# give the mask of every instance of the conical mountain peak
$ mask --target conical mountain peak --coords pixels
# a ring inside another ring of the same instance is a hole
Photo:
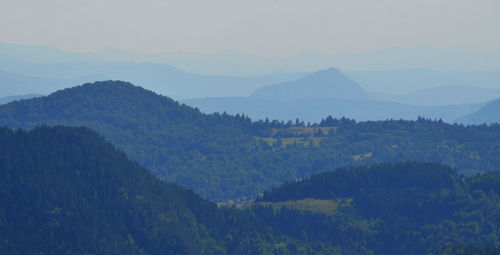
[[[319,98],[352,99],[367,99],[368,97],[367,93],[355,82],[346,76],[339,70],[335,68],[328,68],[330,69],[321,70],[306,76],[296,81],[274,84],[263,87],[254,92],[251,97],[263,99],[290,100],[310,99]]]

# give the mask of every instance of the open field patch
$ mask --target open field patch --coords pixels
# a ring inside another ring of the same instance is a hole
[[[259,206],[271,206],[275,210],[279,210],[284,207],[290,208],[298,210],[325,214],[330,215],[334,215],[338,209],[343,206],[349,206],[353,203],[351,198],[330,200],[324,200],[309,198],[304,199],[292,201],[278,202],[258,202],[254,205]]]

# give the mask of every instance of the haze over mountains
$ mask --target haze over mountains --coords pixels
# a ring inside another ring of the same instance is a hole
[[[461,87],[437,88],[411,94],[391,97],[387,96],[385,100],[378,99],[378,95],[369,94],[360,86],[337,69],[327,69],[306,76],[295,81],[268,85],[257,90],[247,98],[202,98],[182,101],[197,107],[206,112],[247,113],[252,119],[262,119],[266,118],[290,120],[297,118],[307,121],[316,122],[325,116],[330,115],[338,117],[346,117],[361,120],[410,119],[415,119],[420,116],[452,122],[463,116],[473,113],[485,104],[481,99],[488,98],[496,98],[495,93],[500,97],[500,90],[484,90],[477,94],[471,93],[470,89]],[[447,102],[453,103],[463,99],[453,97],[462,94],[469,95],[469,100],[465,99],[466,102],[481,102],[468,104],[446,105]],[[419,101],[423,101],[423,105],[411,104]],[[441,106],[429,106],[425,103],[432,105],[441,103]]]
[[[370,92],[397,94],[407,93],[421,89],[444,86],[457,85],[488,88],[497,88],[500,81],[500,72],[496,69],[499,65],[495,52],[469,52],[457,50],[446,50],[423,48],[394,48],[377,52],[346,54],[341,60],[337,61],[335,56],[321,61],[313,57],[307,57],[303,59],[281,59],[279,64],[274,64],[275,68],[266,68],[261,72],[250,72],[246,74],[231,73],[230,69],[238,64],[232,62],[223,68],[227,72],[210,73],[209,77],[234,76],[244,77],[253,76],[266,76],[270,74],[284,74],[299,73],[302,74],[282,81],[290,81],[302,77],[304,73],[314,72],[334,66],[345,71],[346,75]],[[119,63],[150,63],[165,64],[185,70],[189,73],[203,73],[202,70],[188,67],[201,63],[206,63],[204,70],[209,70],[211,66],[217,66],[218,60],[203,60],[188,57],[197,54],[176,54],[180,56],[171,60],[161,60],[161,54],[155,54],[159,58],[139,58],[138,54],[119,52],[114,59],[93,53],[80,53],[64,52],[57,49],[45,46],[29,46],[4,43],[0,43],[0,70],[12,73],[45,78],[77,78],[74,76],[103,75],[110,79],[117,79],[126,80],[125,77],[112,77],[106,73],[106,68],[99,71],[106,63],[115,65]],[[235,55],[229,58],[241,63],[253,63],[258,67],[263,67],[274,60],[257,61],[247,60],[245,56]],[[341,64],[345,62],[352,62],[361,65],[370,61],[363,60],[373,58],[378,59],[371,62],[370,67],[364,68]],[[254,91],[250,91],[246,94],[231,94],[231,96],[247,96]],[[277,80],[257,85],[262,86],[281,81]],[[303,66],[293,69],[286,67],[295,64]],[[445,67],[445,62],[452,63],[452,66]],[[92,69],[90,64],[100,64]],[[390,61],[390,67],[383,65]],[[310,53],[302,55],[320,55]],[[217,96],[227,96],[221,93]],[[197,97],[191,94],[189,98]],[[443,61],[436,61],[436,57]],[[246,70],[253,69],[247,66]],[[420,62],[416,59],[425,60]],[[355,57],[361,55],[366,57]],[[491,60],[489,65],[487,60]]]
[[[0,73],[0,81],[4,82],[0,89],[0,93],[7,96],[20,94],[31,93],[48,94],[56,90],[83,83],[99,80],[117,79],[130,81],[141,85],[156,92],[178,98],[187,98],[205,96],[235,96],[248,94],[263,84],[278,82],[297,78],[302,74],[290,74],[247,77],[213,76],[202,75],[185,72],[165,64],[122,62],[83,62],[52,64],[34,63],[24,63],[17,65],[11,65],[11,62],[4,62],[0,59],[0,70],[8,70]]]
[[[408,94],[416,91],[440,87],[455,86],[464,86],[478,88],[500,89],[500,72],[498,68],[482,70],[468,70],[460,71],[460,69],[453,71],[442,71],[425,68],[415,68],[411,69],[379,70],[357,71],[349,71],[347,68],[346,75],[348,76],[367,90],[373,93],[397,94]]]
[[[459,122],[469,124],[483,124],[500,123],[500,99],[498,99],[486,105],[485,105],[476,112],[463,117],[458,120]]]
[[[26,95],[12,96],[4,97],[0,98],[0,105],[3,104],[5,104],[14,101],[18,100],[29,99],[42,96],[43,95],[35,94],[28,94]]]
[[[99,0],[0,0],[0,199],[0,255],[500,255],[500,32],[500,0],[459,1],[343,0],[188,0],[107,1]]]
[[[220,255],[231,254],[270,255],[351,255],[447,254],[462,249],[460,244],[475,243],[474,250],[498,251],[494,245],[499,245],[498,218],[499,147],[500,131],[498,124],[465,126],[421,117],[476,124],[498,122],[499,101],[494,99],[498,90],[461,86],[435,87],[400,95],[373,93],[334,67],[312,73],[291,74],[256,77],[219,77],[187,73],[164,64],[120,62],[98,62],[31,63],[0,61],[7,69],[16,71],[26,63],[30,75],[2,72],[3,81],[1,89],[15,93],[35,90],[50,93],[47,97],[31,94],[0,98],[0,125],[9,128],[0,128],[0,167],[5,172],[0,178],[0,230],[0,254],[121,254],[142,255],[165,254]],[[197,98],[182,101],[214,114],[204,114],[200,110],[124,81],[93,82],[74,87],[69,85],[80,80],[106,78],[103,74],[140,80],[156,90],[181,92],[185,95],[240,95],[247,92],[248,97]],[[237,205],[240,209],[216,207]],[[69,87],[53,93],[49,91]]]
[[[357,84],[341,73],[338,69],[330,68],[331,69],[322,70],[306,76],[298,80],[268,85],[258,89],[250,95],[250,98],[278,100],[316,99],[321,98],[344,99],[368,99],[369,97],[367,93]]]
[[[427,68],[426,71],[439,70],[445,72],[459,70],[479,71],[486,70],[498,70],[500,51],[480,51],[453,49],[444,49],[428,47],[394,47],[385,49],[363,52],[357,52],[337,54],[325,54],[308,50],[294,56],[276,58],[237,53],[228,51],[215,54],[183,53],[166,53],[148,54],[139,52],[109,49],[97,53],[104,59],[119,61],[129,60],[169,63],[185,70],[197,73],[216,75],[227,74],[242,76],[262,74],[273,72],[311,72],[335,66],[343,70],[357,70],[361,71],[382,70],[395,70],[402,69],[411,70]]]
[[[347,71],[343,73],[335,69],[326,69],[322,71],[309,73],[286,73],[244,77],[204,75],[186,72],[166,64],[156,63],[108,62],[109,58],[96,54],[63,52],[53,48],[41,46],[26,46],[0,43],[0,97],[17,96],[29,94],[49,94],[59,89],[97,80],[127,80],[164,95],[179,99],[206,112],[215,112],[244,113],[255,119],[267,118],[285,120],[301,119],[315,122],[328,115],[353,118],[358,120],[415,119],[420,116],[453,122],[475,112],[485,104],[500,97],[500,71],[438,71],[427,69],[386,70],[378,71]],[[482,55],[469,54],[468,57],[475,58]],[[419,54],[406,54],[405,59]],[[467,53],[456,59],[466,58]],[[426,52],[425,48],[414,52]],[[186,64],[191,58],[185,58]],[[398,49],[399,53],[405,49]]]
[[[467,86],[460,86],[446,86],[424,89],[405,94],[397,95],[377,94],[373,94],[373,97],[379,100],[396,102],[415,105],[439,106],[448,105],[476,104],[479,102],[485,102],[494,100],[500,98],[500,89],[482,88]]]

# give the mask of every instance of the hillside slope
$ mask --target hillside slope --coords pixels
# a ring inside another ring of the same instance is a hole
[[[340,243],[343,251],[348,254],[363,254],[367,253],[391,255],[401,254],[416,255],[437,253],[445,248],[466,244],[487,245],[500,245],[500,231],[497,227],[500,223],[500,174],[487,174],[482,176],[468,177],[461,176],[449,167],[425,163],[398,163],[338,169],[334,172],[314,175],[307,179],[288,183],[264,194],[259,204],[269,205],[275,209],[273,214],[265,207],[261,208],[261,216],[268,219],[268,224],[282,230],[286,230],[290,235],[300,239],[315,240],[331,243]],[[308,203],[307,211],[299,204]],[[329,202],[331,209],[329,214],[322,213],[328,209]],[[310,208],[316,208],[312,213]]]
[[[481,124],[500,123],[500,99],[496,99],[498,100],[493,101],[479,109],[477,112],[473,113],[458,119],[457,122],[461,123],[470,124]]]
[[[365,99],[369,98],[368,94],[358,85],[353,81],[341,73],[338,69],[330,68],[306,76],[298,80],[265,86],[256,90],[250,97],[258,99],[281,100],[313,99],[320,98],[353,99]]]
[[[295,178],[304,178],[311,174],[323,171],[331,171],[338,167],[386,161],[416,160],[448,164],[461,170],[473,173],[488,171],[498,171],[500,129],[496,126],[468,127],[421,119],[417,121],[400,121],[358,122],[328,118],[319,124],[336,132],[309,133],[304,123],[298,122],[259,121],[253,122],[244,115],[204,114],[198,110],[128,83],[108,81],[84,85],[60,91],[49,96],[15,102],[0,106],[0,126],[31,128],[44,124],[50,125],[84,126],[95,130],[127,154],[129,158],[149,169],[161,179],[179,184],[193,190],[203,197],[216,201],[223,201],[231,199],[252,198],[269,188]],[[289,128],[299,129],[296,133],[288,133]],[[366,154],[371,157],[359,157]]]
[[[200,251],[214,248],[215,242],[198,221],[194,210],[215,211],[214,206],[202,200],[192,193],[181,188],[161,183],[144,169],[127,159],[124,154],[117,151],[94,132],[86,129],[58,127],[54,128],[38,128],[29,132],[0,129],[1,166],[0,191],[1,210],[0,253],[6,254],[156,254],[163,252],[170,254],[201,254]]]
[[[158,175],[170,181],[174,181],[189,187],[198,187],[197,191],[204,195],[217,193],[218,187],[209,187],[210,180],[204,179],[211,174],[207,170],[191,165],[192,160],[197,160],[204,154],[228,154],[232,145],[245,144],[252,140],[249,130],[251,126],[250,120],[243,117],[234,117],[226,115],[205,115],[195,109],[178,103],[169,98],[161,96],[128,83],[111,81],[89,84],[59,91],[48,96],[4,105],[0,108],[0,126],[31,128],[42,124],[51,125],[85,126],[96,130],[126,152],[130,158],[153,170]],[[192,172],[183,174],[187,171],[198,171],[206,171],[196,179],[191,179]],[[212,178],[220,178],[216,173]]]
[[[332,254],[328,245],[322,245],[312,248],[273,231],[254,215],[241,211],[216,208],[215,204],[203,200],[192,192],[174,185],[163,183],[137,164],[127,159],[124,153],[120,152],[94,132],[85,128],[51,127],[41,127],[29,131],[0,128],[0,205],[0,254],[24,255],[33,254],[83,254],[138,255],[171,254],[187,255],[216,254],[289,254],[291,248],[303,250],[305,254]]]

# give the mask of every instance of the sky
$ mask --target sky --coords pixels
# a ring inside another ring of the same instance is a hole
[[[158,52],[192,52],[209,54],[227,51],[264,56],[290,56],[306,51],[314,51],[329,54],[376,50],[391,47],[408,47],[421,46],[475,50],[500,50],[500,0],[0,0],[0,41],[19,44],[52,46],[67,51],[94,52],[109,48],[153,53]]]

